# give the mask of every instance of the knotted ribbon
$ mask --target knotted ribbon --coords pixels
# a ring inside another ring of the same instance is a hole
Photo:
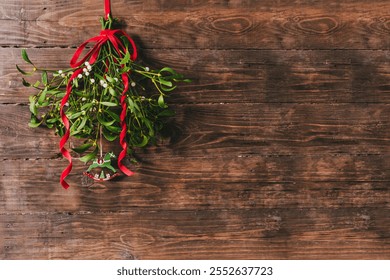
[[[77,78],[83,71],[80,67],[88,60],[89,64],[93,65],[99,57],[100,51],[103,45],[107,43],[111,43],[118,54],[121,57],[128,52],[120,37],[125,37],[131,44],[133,51],[130,57],[133,62],[137,57],[137,50],[134,41],[124,32],[120,30],[115,30],[107,29],[101,31],[100,35],[92,38],[86,41],[79,46],[76,51],[70,62],[70,66],[75,69],[76,69],[70,78],[66,88],[66,93],[61,102],[60,107],[60,115],[65,128],[65,133],[60,141],[60,149],[63,157],[67,159],[69,163],[67,167],[63,171],[60,177],[60,182],[64,189],[69,188],[69,185],[65,180],[72,170],[72,158],[65,146],[70,136],[70,123],[64,111],[64,107],[68,101],[73,88],[73,80]],[[123,89],[120,100],[122,110],[120,115],[121,129],[119,140],[122,150],[118,157],[118,166],[121,171],[128,176],[135,174],[133,172],[123,165],[122,161],[127,156],[127,144],[126,139],[127,127],[125,119],[126,119],[127,106],[126,101],[126,93],[129,88],[129,80],[128,73],[122,73]],[[95,42],[95,45],[88,51],[86,55],[79,60],[80,57],[87,44]],[[105,18],[108,19],[110,12],[110,0],[105,0]]]

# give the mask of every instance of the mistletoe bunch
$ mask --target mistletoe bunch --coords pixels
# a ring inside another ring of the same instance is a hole
[[[82,145],[72,149],[76,152],[83,155],[80,160],[86,163],[102,155],[102,138],[112,142],[119,138],[125,126],[126,130],[121,140],[126,141],[127,153],[131,153],[135,147],[144,147],[150,144],[155,144],[158,133],[163,127],[164,119],[175,114],[166,103],[166,96],[175,88],[178,81],[189,81],[169,67],[156,70],[139,64],[135,61],[136,51],[135,46],[129,37],[123,33],[108,33],[109,39],[100,44],[98,49],[91,49],[79,65],[67,69],[53,70],[38,67],[30,59],[25,49],[21,51],[23,60],[33,68],[31,72],[27,72],[17,66],[18,71],[27,76],[39,73],[41,79],[34,83],[30,83],[23,79],[23,85],[36,89],[37,93],[29,97],[31,117],[30,127],[44,126],[55,129],[56,134],[62,137],[68,132],[71,137],[84,139]],[[109,16],[100,20],[104,31],[110,31],[114,20]],[[63,113],[69,121],[69,128],[65,126]]]

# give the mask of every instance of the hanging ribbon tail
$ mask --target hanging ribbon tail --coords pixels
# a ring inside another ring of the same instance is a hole
[[[129,87],[129,82],[128,77],[126,73],[123,73],[122,76],[124,87],[121,98],[121,105],[122,109],[120,117],[121,125],[122,131],[121,129],[120,138],[120,144],[122,148],[122,150],[119,155],[118,158],[118,166],[121,171],[126,175],[131,177],[134,173],[125,166],[124,166],[122,162],[125,157],[126,157],[127,153],[127,145],[126,136],[127,132],[126,117],[127,106],[126,101],[126,93]]]
[[[111,9],[110,0],[105,0],[105,19],[108,20],[108,18],[111,13]]]
[[[67,87],[66,93],[61,102],[60,107],[60,115],[65,128],[65,133],[61,139],[60,142],[60,150],[64,158],[68,160],[69,164],[66,169],[62,172],[60,179],[61,184],[65,189],[69,188],[69,184],[64,180],[68,176],[72,169],[72,158],[69,152],[65,147],[70,135],[70,125],[69,120],[66,115],[64,111],[64,107],[68,101],[72,90],[72,83],[75,78],[82,72],[82,69],[78,69],[78,70],[74,72],[69,81]]]

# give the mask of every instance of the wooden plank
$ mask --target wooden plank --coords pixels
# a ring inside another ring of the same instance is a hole
[[[197,211],[150,211],[142,209],[124,213],[73,213],[66,214],[44,213],[32,215],[0,215],[0,226],[4,238],[0,247],[0,258],[5,259],[24,259],[27,251],[30,259],[382,259],[390,256],[390,237],[388,229],[390,225],[390,209],[368,209],[354,208],[332,209],[280,209],[231,210],[219,211],[203,210]]]
[[[195,3],[190,1],[174,0],[167,1],[151,0],[144,1],[134,0],[111,0],[112,11],[115,17],[122,17],[132,15],[141,12],[159,12],[163,13],[169,11],[187,11],[194,12],[205,9],[213,10],[214,11],[232,9],[239,9],[251,11],[259,11],[263,12],[270,11],[281,12],[287,9],[306,9],[311,8],[339,10],[348,11],[357,11],[356,7],[369,11],[380,8],[385,9],[389,4],[387,0],[377,0],[373,1],[365,0],[345,0],[341,1],[333,0],[322,1],[316,0],[303,0],[299,1],[281,0],[276,2],[272,0],[254,1],[250,1],[232,0],[228,1],[222,0],[199,0]],[[29,21],[52,18],[60,18],[71,15],[80,16],[87,12],[99,16],[103,15],[104,11],[103,4],[90,0],[78,1],[74,0],[64,1],[59,0],[55,1],[47,0],[22,0],[18,1],[7,1],[3,3],[0,15],[0,19],[15,20],[25,20]]]
[[[154,209],[230,209],[286,207],[307,208],[314,207],[341,208],[349,206],[356,207],[389,209],[390,199],[390,179],[389,168],[390,156],[314,156],[268,157],[259,156],[243,157],[207,155],[201,158],[189,157],[160,158],[154,157],[144,158],[145,162],[136,168],[130,167],[136,174],[131,177],[122,177],[118,180],[102,184],[94,184],[81,174],[87,168],[77,161],[68,180],[72,187],[67,191],[63,190],[59,183],[59,177],[66,164],[65,160],[17,160],[0,162],[0,207],[3,213],[22,213],[78,211],[105,212],[127,211],[135,207],[142,207]]]
[[[246,49],[346,49],[388,49],[390,45],[388,19],[387,11],[390,7],[390,3],[383,1],[361,1],[357,3],[350,1],[343,3],[336,1],[314,3],[307,1],[302,5],[297,2],[293,3],[269,1],[265,3],[252,1],[246,5],[239,0],[227,5],[225,1],[206,1],[194,6],[191,1],[184,5],[182,1],[169,3],[158,1],[149,1],[145,3],[130,1],[114,3],[114,14],[124,21],[130,34],[142,39],[142,45],[147,48],[159,48]],[[47,1],[39,5],[38,1],[22,1],[19,7],[12,3],[7,5],[0,21],[0,46],[76,46],[89,37],[96,36],[99,29],[98,17],[103,14],[102,6],[93,1],[84,1],[79,10],[77,3],[55,2],[51,4]],[[13,37],[8,32],[10,23],[13,27]],[[130,7],[124,9],[119,7]]]
[[[155,68],[169,65],[194,81],[189,84],[181,84],[171,97],[170,102],[179,104],[188,103],[339,103],[390,103],[390,87],[389,80],[390,74],[389,51],[260,51],[248,51],[178,50],[174,51],[164,50],[144,51],[140,54],[145,64]],[[22,86],[21,80],[22,76],[16,71],[15,62],[25,69],[29,69],[21,60],[20,49],[10,48],[0,48],[0,59],[4,62],[0,67],[0,103],[26,103],[29,95],[35,92]],[[75,49],[48,49],[28,49],[31,58],[37,66],[52,69],[67,68]],[[30,78],[26,79],[32,82],[36,81],[40,77]]]
[[[239,106],[235,104],[225,104],[217,106],[212,104],[195,105],[174,106],[177,114],[174,121],[163,134],[167,137],[156,150],[163,156],[170,158],[176,155],[182,156],[201,157],[206,153],[212,155],[227,151],[236,155],[247,156],[252,154],[267,156],[291,156],[303,154],[316,156],[334,154],[369,155],[389,155],[389,148],[390,106],[374,104],[369,105],[305,104],[247,104]],[[58,158],[58,145],[59,137],[55,136],[53,131],[43,128],[33,129],[28,127],[30,115],[28,106],[8,105],[0,105],[0,159],[49,158]]]
[[[67,164],[63,160],[21,160],[0,162],[0,208],[3,214],[54,212],[117,212],[130,211],[135,208],[144,208],[152,210],[201,210],[294,208],[318,208],[337,209],[349,207],[361,207],[365,209],[377,208],[390,209],[390,178],[388,168],[389,157],[337,157],[344,165],[328,157],[296,157],[292,159],[255,157],[235,160],[229,157],[219,158],[205,155],[204,159],[184,158],[175,158],[146,163],[132,169],[137,173],[131,177],[122,177],[117,180],[102,184],[93,182],[81,174],[87,168],[76,161],[74,169],[68,179],[72,187],[66,191],[59,185],[59,176]],[[256,165],[261,166],[255,170],[249,168]],[[229,173],[226,164],[232,169]]]

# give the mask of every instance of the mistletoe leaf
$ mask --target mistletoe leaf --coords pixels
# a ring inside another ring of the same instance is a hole
[[[160,77],[158,80],[158,82],[162,85],[169,87],[172,87],[173,86],[172,82],[166,80]]]
[[[80,154],[85,152],[93,146],[93,143],[89,142],[87,143],[86,143],[78,147],[74,148],[72,148],[73,151]]]
[[[127,64],[130,60],[130,54],[127,48],[126,51],[125,55],[121,61],[120,62],[121,65],[123,65]]]
[[[158,105],[162,108],[166,108],[168,107],[165,103],[163,94],[162,96],[161,94],[158,99]]]
[[[23,86],[27,87],[31,87],[32,85],[23,78],[22,79]]]
[[[42,104],[44,101],[46,97],[47,92],[47,88],[43,89],[45,90],[42,90],[38,99],[38,104],[42,105]]]
[[[98,151],[97,147],[93,152],[86,155],[80,158],[80,161],[84,162],[85,163],[86,163],[96,158]]]
[[[53,117],[55,118],[51,118],[46,120],[46,124],[54,124],[59,121],[59,118]]]
[[[40,123],[38,120],[35,116],[36,115],[32,115],[31,119],[30,120],[29,127],[34,128],[35,128],[39,127],[42,123],[42,120]]]
[[[46,86],[48,82],[48,76],[46,71],[43,71],[41,75],[42,77],[42,83]]]
[[[23,70],[17,65],[16,66],[17,70],[22,74],[26,76],[30,76],[34,74],[35,71],[29,72],[27,72]]]
[[[120,127],[112,126],[105,126],[105,128],[108,128],[106,129],[114,133],[119,133],[121,132],[121,128]]]
[[[82,115],[82,112],[76,112],[78,113],[73,113],[75,114],[70,115],[69,119],[72,120],[77,118]]]
[[[28,63],[29,64],[33,65],[33,64],[29,58],[27,53],[26,49],[22,49],[21,51],[21,55],[24,61]]]
[[[29,107],[31,113],[35,116],[37,115],[36,97],[34,96],[30,96],[29,99],[30,104]]]
[[[101,104],[108,107],[112,107],[119,106],[117,104],[112,102],[107,102],[103,101],[99,103]]]
[[[106,121],[104,120],[102,115],[100,113],[97,117],[98,120],[100,124],[102,124],[104,126],[110,126],[114,124],[115,122],[115,120],[110,121]]]
[[[145,147],[148,143],[150,138],[148,136],[144,135],[143,134],[142,142],[140,143],[133,143],[135,147],[139,147],[140,148]]]
[[[161,89],[166,92],[174,91],[173,90],[177,87],[175,86],[165,87],[164,85],[161,85]]]
[[[105,76],[108,82],[110,83],[114,83],[115,80],[111,77],[107,75]]]
[[[174,111],[169,109],[166,109],[162,111],[157,115],[160,117],[171,117],[175,115],[175,112]]]
[[[111,142],[116,140],[117,139],[117,135],[116,135],[105,129],[103,129],[103,135],[105,139]]]
[[[108,110],[105,112],[116,121],[119,123],[120,123],[120,119],[119,115],[114,112],[110,110]]]
[[[88,117],[86,116],[85,115],[81,122],[79,126],[78,126],[76,131],[75,131],[73,135],[79,134],[81,131],[85,126],[88,120]]]
[[[84,104],[81,108],[81,110],[86,110],[90,109],[93,105],[93,103],[92,102]]]
[[[40,81],[38,81],[32,86],[35,88],[40,89],[38,88],[40,85]]]

